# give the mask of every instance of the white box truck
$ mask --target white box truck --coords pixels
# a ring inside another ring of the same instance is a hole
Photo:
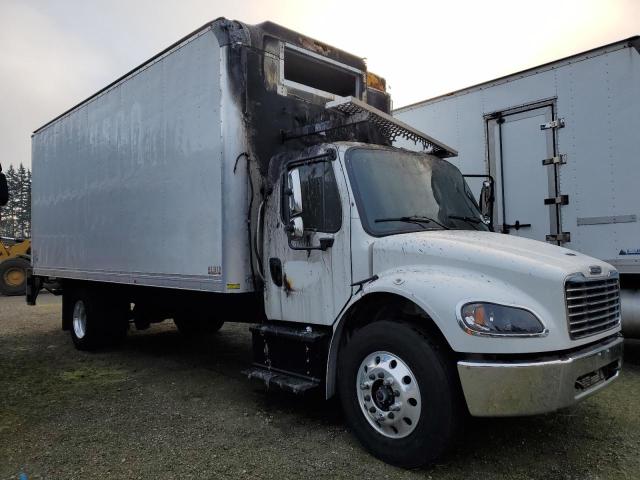
[[[417,128],[425,130],[459,149],[455,163],[464,174],[489,174],[496,182],[493,220],[495,231],[562,245],[605,261],[619,270],[622,290],[622,323],[625,336],[640,338],[640,172],[637,167],[640,155],[640,38],[636,36],[530,69],[397,109],[393,116]]]
[[[300,394],[317,391],[326,398],[339,394],[349,427],[368,450],[389,463],[411,467],[434,461],[451,443],[467,411],[476,416],[530,415],[565,408],[610,384],[618,377],[622,359],[618,272],[609,264],[555,245],[490,232],[459,169],[445,159],[457,154],[451,147],[390,117],[384,80],[368,71],[362,59],[269,22],[254,26],[221,18],[203,27],[33,133],[33,270],[29,275],[27,301],[34,304],[42,281],[57,277],[62,289],[62,325],[79,349],[92,349],[122,340],[131,324],[140,329],[169,318],[186,335],[213,333],[225,321],[252,323],[254,359],[246,374],[270,386]],[[424,147],[420,153],[391,147],[394,139],[407,138]]]

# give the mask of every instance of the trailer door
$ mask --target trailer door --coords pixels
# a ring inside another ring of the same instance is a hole
[[[497,231],[542,241],[557,241],[559,205],[556,200],[559,196],[556,186],[556,165],[546,166],[543,161],[555,157],[554,128],[545,128],[553,119],[553,104],[502,112],[487,118],[488,147],[490,170],[496,181],[496,203],[494,223]]]

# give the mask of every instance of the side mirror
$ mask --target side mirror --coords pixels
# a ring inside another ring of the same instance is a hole
[[[494,195],[494,184],[492,180],[484,180],[482,188],[480,194],[479,203],[480,209],[485,221],[493,231],[493,213],[495,196]]]
[[[296,168],[289,171],[287,179],[287,188],[286,193],[289,200],[288,204],[289,206],[289,218],[297,216],[301,214],[303,210],[300,174],[299,169]]]
[[[286,229],[290,237],[297,239],[304,237],[304,224],[302,218],[299,216],[290,219],[288,227]]]
[[[295,168],[290,170],[287,177],[287,186],[285,192],[288,198],[288,212],[289,224],[286,229],[290,237],[298,239],[304,237],[304,224],[301,215],[303,211],[300,173],[299,169]]]

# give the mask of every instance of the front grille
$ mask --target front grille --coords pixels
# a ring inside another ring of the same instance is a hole
[[[565,285],[565,293],[570,335],[572,339],[578,339],[600,333],[620,325],[620,294],[619,281],[617,277],[594,280],[588,279],[581,275],[568,278]]]

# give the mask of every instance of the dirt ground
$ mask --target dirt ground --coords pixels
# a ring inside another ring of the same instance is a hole
[[[154,478],[320,478],[545,479],[635,479],[640,477],[640,416],[638,412],[640,393],[640,343],[627,341],[624,372],[614,385],[570,410],[533,418],[472,420],[454,452],[433,467],[409,472],[389,466],[366,454],[346,429],[337,403],[269,392],[245,379],[240,372],[250,361],[250,335],[246,324],[228,324],[213,338],[196,342],[183,340],[169,321],[142,332],[132,332],[123,348],[95,353],[76,352],[67,333],[60,330],[60,299],[42,294],[36,307],[25,306],[23,298],[0,297],[0,479],[11,478]]]

